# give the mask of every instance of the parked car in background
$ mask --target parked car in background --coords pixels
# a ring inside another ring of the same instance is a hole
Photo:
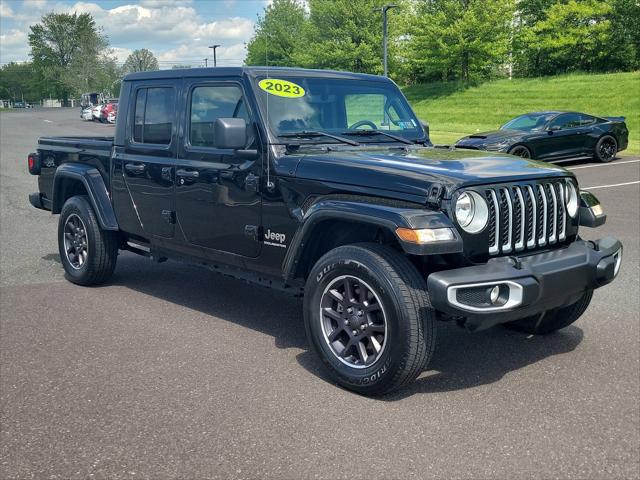
[[[116,103],[115,109],[109,113],[107,118],[107,122],[111,124],[115,124],[116,123],[117,113],[117,105]]]
[[[27,105],[29,105],[25,102],[21,101],[15,101],[13,105],[14,108],[28,108]]]
[[[81,110],[81,114],[80,116],[83,120],[88,121],[89,121],[93,120],[93,116],[92,112],[93,108],[92,106],[89,106]]]
[[[104,105],[104,106],[101,111],[100,121],[104,123],[108,122],[108,118],[110,114],[116,110],[117,108],[118,99],[109,99]]]
[[[505,152],[522,157],[548,161],[582,157],[591,157],[601,162],[611,162],[618,152],[627,148],[629,132],[624,117],[599,117],[577,112],[546,111],[528,113],[515,118],[505,124],[498,130],[475,134],[459,139],[455,146],[459,148]]]
[[[95,105],[92,109],[92,119],[95,121],[100,121],[101,117],[101,113],[104,106],[104,104],[98,104],[100,105]]]

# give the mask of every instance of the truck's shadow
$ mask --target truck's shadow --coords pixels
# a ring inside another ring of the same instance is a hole
[[[417,394],[423,394],[456,391],[493,383],[499,381],[506,375],[552,356],[567,353],[575,349],[583,338],[583,331],[574,325],[548,336],[531,336],[511,331],[499,326],[477,333],[470,333],[450,323],[439,323],[437,331],[436,349],[428,368],[414,383],[394,394],[380,398],[386,401],[395,401]],[[320,363],[311,352],[307,351],[298,355],[298,362],[310,372],[327,381],[331,381]]]
[[[126,254],[121,257],[112,284],[132,289],[271,336],[277,348],[297,348],[306,350],[297,355],[298,363],[309,372],[327,382],[331,382],[321,363],[307,345],[302,318],[301,300],[275,290],[271,290],[226,277],[202,268],[170,262],[160,265]],[[436,349],[428,371],[422,374],[415,383],[392,396],[386,396],[383,400],[394,401],[416,394],[455,391],[492,383],[501,380],[505,375],[552,356],[567,353],[575,349],[583,338],[583,332],[579,327],[571,326],[557,333],[545,336],[529,336],[498,327],[477,333],[470,333],[452,324],[442,322],[438,327]]]

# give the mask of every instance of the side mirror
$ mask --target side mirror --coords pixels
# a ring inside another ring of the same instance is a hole
[[[214,144],[216,148],[223,149],[231,149],[236,150],[245,148],[247,141],[247,128],[245,120],[240,118],[218,118],[214,124]]]
[[[430,136],[430,130],[428,122],[424,121],[426,120],[419,119],[419,121],[428,139]]]
[[[548,130],[549,132],[553,132],[561,130],[561,126],[557,125],[555,126],[550,126]]]

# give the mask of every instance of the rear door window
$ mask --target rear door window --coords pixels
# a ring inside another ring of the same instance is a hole
[[[170,87],[151,87],[137,90],[134,117],[134,121],[133,140],[138,143],[167,145],[171,143],[175,105],[175,98],[174,89]]]

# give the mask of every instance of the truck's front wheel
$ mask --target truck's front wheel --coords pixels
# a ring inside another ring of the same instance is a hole
[[[435,315],[430,303],[424,280],[408,259],[391,248],[375,244],[359,244],[339,247],[325,254],[314,266],[306,282],[304,311],[307,336],[311,345],[328,369],[333,379],[342,386],[366,395],[381,395],[397,389],[413,381],[427,364],[433,352],[435,341]]]
[[[68,199],[63,206],[60,216],[58,230],[58,238],[60,258],[66,274],[67,279],[74,283],[82,285],[96,285],[106,282],[111,276],[115,268],[118,252],[118,241],[116,232],[106,231],[101,229],[89,200],[86,196],[75,196]]]

